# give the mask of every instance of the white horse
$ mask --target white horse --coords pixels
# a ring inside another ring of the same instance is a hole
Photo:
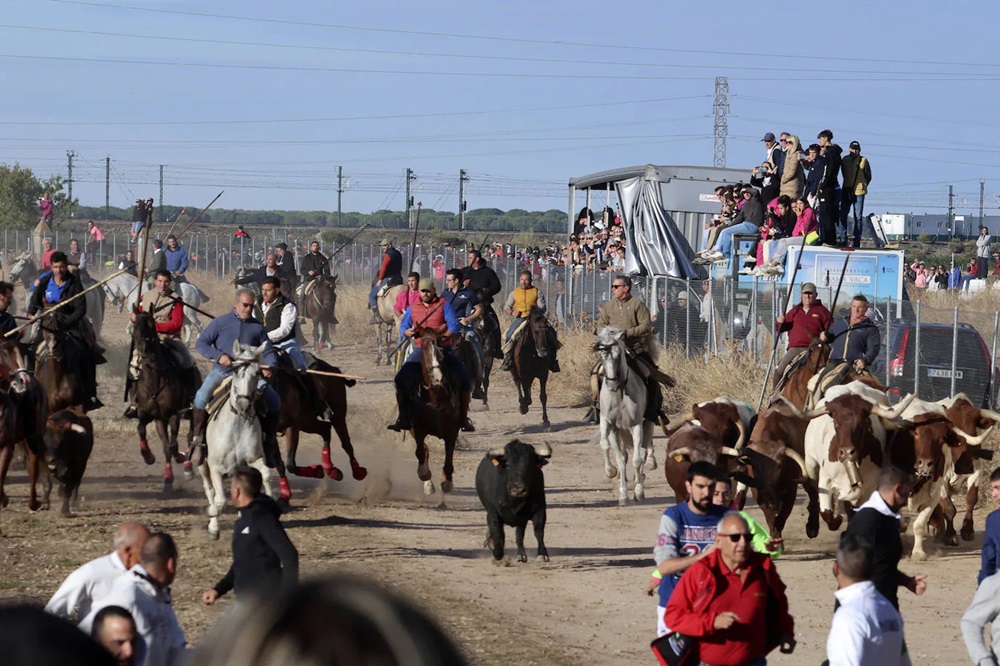
[[[600,410],[600,444],[605,460],[605,472],[609,479],[619,475],[619,504],[624,507],[628,502],[628,495],[626,467],[629,447],[631,446],[635,478],[634,498],[638,502],[644,500],[644,466],[647,450],[651,450],[654,424],[644,419],[647,391],[644,379],[628,365],[623,331],[612,327],[604,327],[598,334],[595,349],[598,353],[604,376],[599,398]],[[612,465],[610,454],[613,449],[616,457],[616,464]]]
[[[9,281],[14,285],[20,279],[29,300],[33,289],[33,284],[39,274],[38,268],[29,252],[22,252],[11,264],[9,269],[10,277]],[[104,312],[103,301],[98,290],[95,289],[84,295],[86,315],[93,327],[96,335],[100,335],[103,323]],[[84,289],[88,287],[91,283],[83,285]]]
[[[139,280],[136,276],[127,273],[123,273],[108,281],[103,286],[107,302],[117,306],[119,313],[126,309],[130,311],[137,301]],[[175,287],[178,296],[187,306],[200,307],[202,303],[208,299],[199,288],[188,282],[175,283]],[[184,327],[182,335],[185,343],[190,343],[191,337],[197,337],[204,328],[196,312],[190,307],[184,307]]]
[[[222,485],[224,477],[232,476],[238,465],[247,464],[259,470],[263,478],[264,491],[271,497],[272,492],[269,480],[270,472],[263,459],[262,430],[255,409],[255,405],[261,373],[261,357],[266,344],[256,347],[235,341],[233,347],[232,375],[228,400],[209,421],[206,430],[207,455],[199,467],[208,504],[208,532],[212,539],[219,539],[218,516],[223,512],[229,490]]]

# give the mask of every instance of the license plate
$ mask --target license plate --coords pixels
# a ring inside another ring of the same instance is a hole
[[[936,378],[952,378],[952,371],[948,369],[928,369],[928,376]],[[954,373],[955,379],[963,379],[963,371],[957,369]]]

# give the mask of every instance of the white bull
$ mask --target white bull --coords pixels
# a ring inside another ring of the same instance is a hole
[[[810,420],[806,431],[804,448],[807,477],[817,484],[820,514],[831,530],[836,531],[842,524],[841,506],[855,507],[869,497],[876,487],[879,470],[886,459],[886,421],[895,421],[914,397],[910,395],[894,408],[890,408],[885,394],[858,381],[844,385],[831,387],[814,409],[806,415]]]

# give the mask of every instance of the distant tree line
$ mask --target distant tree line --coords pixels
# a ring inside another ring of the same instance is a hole
[[[205,223],[231,225],[286,227],[331,227],[356,228],[368,223],[373,228],[400,229],[408,228],[405,211],[380,210],[372,213],[343,212],[339,225],[337,212],[317,211],[305,211],[222,209],[212,209],[201,218]],[[535,211],[516,209],[505,211],[495,208],[472,209],[466,212],[466,228],[471,231],[480,230],[543,233],[563,233],[567,226],[566,212],[557,210]],[[459,230],[458,213],[425,209],[420,212],[420,229]],[[111,207],[109,212],[103,207],[75,205],[74,217],[81,219],[124,221],[131,219],[131,209]],[[179,206],[163,205],[164,219],[171,219],[183,209]],[[187,217],[197,214],[198,208],[185,208]]]

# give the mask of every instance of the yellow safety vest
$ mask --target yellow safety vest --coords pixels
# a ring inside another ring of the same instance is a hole
[[[513,292],[514,298],[513,310],[521,313],[522,317],[526,316],[537,304],[538,298],[538,288],[533,286],[527,289],[523,289],[519,287],[515,288]]]

